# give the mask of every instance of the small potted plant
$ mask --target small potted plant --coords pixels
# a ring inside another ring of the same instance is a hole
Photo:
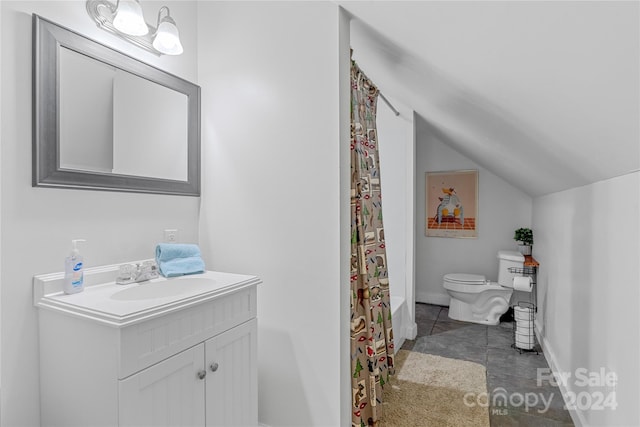
[[[534,241],[533,238],[533,233],[531,229],[527,228],[520,228],[515,231],[514,238],[519,244],[519,250],[521,254],[526,255],[531,255],[532,251],[532,246]]]

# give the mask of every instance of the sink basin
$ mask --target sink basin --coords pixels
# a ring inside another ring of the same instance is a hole
[[[117,285],[114,280],[119,270],[119,265],[89,268],[85,272],[85,291],[69,295],[62,292],[64,272],[34,276],[34,304],[40,308],[56,310],[81,318],[120,328],[126,327],[212,300],[221,296],[239,292],[246,296],[246,303],[252,306],[255,302],[247,289],[262,282],[255,276],[213,271],[171,278],[160,277],[141,284]]]
[[[206,292],[216,285],[216,281],[212,279],[199,277],[189,278],[183,278],[164,280],[131,285],[125,289],[114,293],[110,298],[114,300],[125,301],[134,301],[163,298],[180,296],[181,295],[196,295],[200,293]]]

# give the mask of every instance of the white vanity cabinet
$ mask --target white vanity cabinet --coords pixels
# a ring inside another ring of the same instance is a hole
[[[256,323],[254,319],[184,351],[125,379],[119,381],[119,426],[257,426],[256,399],[256,372],[255,348],[256,344]]]
[[[204,358],[203,343],[182,352],[125,379],[119,381],[119,425],[127,426],[205,426],[205,387],[204,378],[198,379],[195,374],[204,371]]]
[[[42,426],[257,426],[257,348],[256,287],[260,281],[255,277],[208,272],[199,278],[162,279],[153,284],[130,285],[129,291],[113,284],[99,285],[80,294],[68,295],[46,292],[46,280],[34,280],[35,302],[39,308],[41,397]],[[157,286],[162,297],[146,298],[147,294],[154,295],[154,288],[136,289],[140,286]],[[44,286],[45,292],[40,292],[35,286]],[[208,279],[199,284],[193,280]],[[102,304],[101,298],[110,300]]]

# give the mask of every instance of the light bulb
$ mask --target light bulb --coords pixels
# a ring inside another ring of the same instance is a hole
[[[159,24],[156,35],[153,42],[153,47],[161,53],[169,55],[179,55],[184,52],[179,36],[179,32],[173,20],[169,17],[165,17]]]
[[[123,33],[136,36],[148,35],[149,29],[144,19],[141,6],[137,0],[120,0],[113,23],[116,28]]]

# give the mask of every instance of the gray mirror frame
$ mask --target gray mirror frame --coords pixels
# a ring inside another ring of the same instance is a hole
[[[33,133],[32,186],[37,187],[56,187],[81,189],[196,196],[200,196],[200,87],[183,79],[138,60],[45,19],[33,13]],[[183,181],[73,170],[60,168],[59,149],[58,75],[59,65],[58,54],[60,47],[64,47],[182,93],[188,97],[188,166],[187,181]]]

